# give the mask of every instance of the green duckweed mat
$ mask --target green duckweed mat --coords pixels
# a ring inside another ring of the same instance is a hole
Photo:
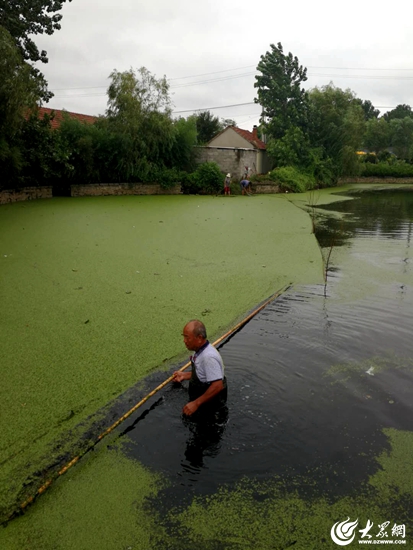
[[[288,283],[322,282],[322,258],[307,214],[280,196],[226,197],[169,196],[131,197],[58,198],[0,206],[1,340],[0,362],[1,386],[0,508],[4,517],[17,504],[33,493],[33,485],[57,458],[55,445],[59,442],[58,455],[70,454],[93,416],[110,401],[155,369],[164,368],[181,358],[184,349],[181,337],[182,326],[191,318],[203,318],[211,338],[220,335],[258,303]]]

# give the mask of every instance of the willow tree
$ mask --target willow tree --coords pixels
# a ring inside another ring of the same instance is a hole
[[[112,81],[108,89],[108,107],[106,113],[110,126],[115,132],[124,136],[125,140],[125,149],[121,161],[128,178],[138,179],[147,178],[150,174],[151,164],[163,165],[163,159],[169,156],[174,143],[174,137],[175,131],[172,118],[172,106],[169,94],[169,85],[165,76],[161,78],[157,78],[144,67],[137,70],[132,69],[123,72],[113,71],[110,76]]]

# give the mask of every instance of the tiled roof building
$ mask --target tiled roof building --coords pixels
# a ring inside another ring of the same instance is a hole
[[[229,126],[212,138],[205,147],[198,147],[198,156],[199,162],[212,161],[216,162],[224,172],[230,173],[235,179],[244,175],[266,173],[272,168],[272,160],[267,156],[266,145],[258,136],[256,126],[250,131],[239,128],[235,126]]]
[[[63,119],[65,113],[68,116],[73,119],[76,119],[83,123],[92,124],[98,120],[98,117],[94,116],[76,113],[71,112],[63,110],[51,109],[52,108],[39,107],[39,117],[42,118],[46,115],[53,117],[51,121],[51,125],[52,129],[58,129]]]
[[[262,150],[266,150],[266,144],[262,140],[258,138],[257,128],[255,125],[252,132],[233,126],[229,127],[250,143],[256,148]]]

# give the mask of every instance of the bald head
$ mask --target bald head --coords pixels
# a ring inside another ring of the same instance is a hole
[[[207,336],[205,325],[200,321],[195,319],[188,322],[185,326],[183,332],[184,342],[188,350],[197,351],[201,346],[205,344]]]
[[[199,320],[195,319],[190,321],[189,321],[186,326],[190,330],[191,330],[195,337],[196,336],[200,336],[205,339],[207,338],[206,328],[205,325]]]

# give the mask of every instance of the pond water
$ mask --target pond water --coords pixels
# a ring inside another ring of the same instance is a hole
[[[307,497],[321,495],[334,499],[355,493],[379,468],[376,457],[391,447],[383,428],[413,431],[413,364],[412,341],[413,313],[413,265],[412,254],[413,192],[361,193],[341,202],[317,208],[316,234],[323,254],[328,261],[326,285],[292,288],[264,309],[241,330],[220,347],[228,379],[228,414],[213,425],[205,427],[183,419],[180,412],[187,399],[186,388],[171,386],[155,397],[145,410],[122,425],[121,436],[127,436],[127,453],[167,478],[170,484],[158,494],[155,505],[166,512],[172,507],[188,505],[195,496],[214,494],[223,483],[231,487],[245,477],[264,482],[277,476]],[[306,481],[297,485],[297,478]]]

